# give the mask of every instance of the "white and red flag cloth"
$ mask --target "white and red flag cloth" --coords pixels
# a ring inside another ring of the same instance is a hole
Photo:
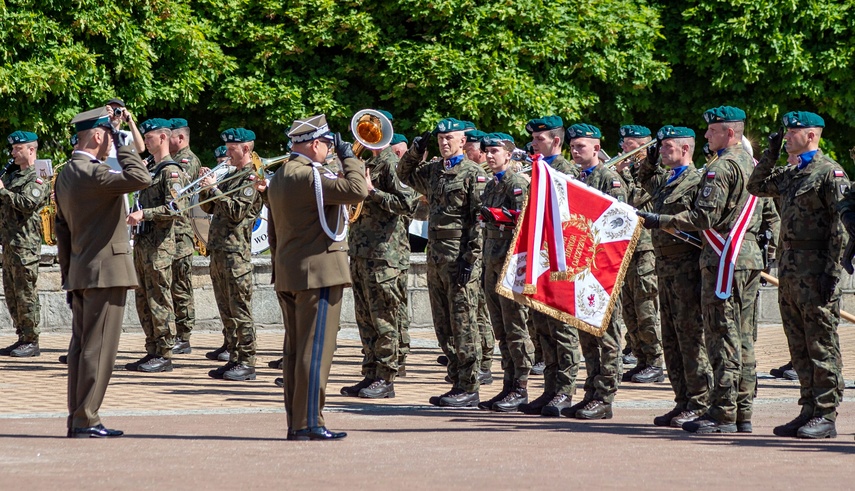
[[[602,336],[619,299],[621,286],[641,231],[641,226],[633,208],[550,167],[538,156],[534,158],[530,192],[519,220],[497,290],[500,294],[597,336]]]

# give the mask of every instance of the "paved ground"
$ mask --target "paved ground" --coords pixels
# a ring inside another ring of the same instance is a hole
[[[792,418],[796,413],[797,383],[761,378],[752,435],[699,437],[650,425],[652,418],[672,407],[669,384],[624,384],[618,393],[614,420],[590,422],[434,408],[426,404],[429,396],[447,391],[443,370],[434,361],[439,353],[431,331],[415,331],[408,377],[396,383],[397,398],[383,401],[349,399],[338,395],[338,388],[359,381],[359,346],[354,330],[340,332],[338,350],[330,381],[326,413],[329,427],[350,432],[347,440],[330,444],[286,442],[281,390],[272,385],[278,373],[265,365],[281,351],[282,332],[259,333],[259,376],[256,381],[239,383],[209,379],[205,373],[217,364],[204,358],[204,352],[220,345],[220,333],[195,333],[193,354],[175,357],[176,370],[165,374],[144,374],[123,371],[123,365],[141,356],[142,334],[124,333],[116,369],[101,412],[107,425],[125,430],[128,436],[110,441],[65,439],[65,367],[56,361],[68,342],[67,334],[43,334],[41,357],[23,360],[0,358],[0,490],[16,486],[26,489],[82,488],[103,489],[138,489],[147,486],[181,489],[269,488],[274,485],[373,488],[454,489],[589,485],[599,487],[676,488],[721,486],[799,488],[812,481],[830,489],[851,488],[847,474],[855,448],[855,403],[846,401],[840,411],[838,439],[819,442],[793,441],[772,436],[772,428]],[[784,363],[788,356],[780,327],[761,327],[757,349],[760,374]],[[840,332],[848,382],[855,378],[855,328],[845,326]],[[500,389],[498,382],[481,390],[485,399]],[[543,383],[534,376],[532,392],[539,395]],[[0,347],[12,343],[10,336],[0,336]]]

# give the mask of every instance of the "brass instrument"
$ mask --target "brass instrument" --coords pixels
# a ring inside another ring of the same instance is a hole
[[[213,173],[216,182],[235,170],[235,167],[230,165],[230,157],[223,162],[212,168],[207,172],[190,183],[186,186],[176,191],[173,197],[173,201],[179,199],[196,194],[200,191],[200,182]]]
[[[265,172],[271,172],[289,158],[291,154],[287,154],[272,158],[262,158],[252,151],[251,160],[251,165],[238,171],[217,180],[212,184],[207,186],[200,186],[191,193],[186,193],[180,198],[173,199],[169,204],[170,209],[178,213],[182,213],[186,211],[229,195],[234,194],[255,186],[255,182],[248,183],[229,190],[224,192],[218,196],[214,196],[204,200],[198,201],[188,206],[181,208],[175,201],[182,198],[192,197],[223,183],[238,179],[241,179],[251,174],[255,174],[261,178],[265,178]]]
[[[658,142],[656,138],[651,140],[632,150],[625,152],[607,160],[603,164],[611,170],[616,170],[616,165],[627,159],[635,157],[633,162],[636,163],[642,158],[636,156],[641,152]]]
[[[55,168],[49,182],[49,202],[40,210],[40,216],[42,228],[42,234],[45,244],[52,246],[57,244],[56,233],[56,219],[57,207],[54,189],[59,172],[69,161],[66,161]],[[5,173],[5,168],[3,172]]]
[[[353,133],[355,141],[353,145],[354,154],[358,156],[365,149],[375,150],[383,148],[389,145],[393,136],[393,128],[391,122],[387,117],[378,111],[371,109],[364,109],[359,111],[352,117],[351,124],[351,132]],[[361,213],[363,205],[362,200],[358,204],[352,205],[348,208],[349,221],[352,223],[356,221]]]

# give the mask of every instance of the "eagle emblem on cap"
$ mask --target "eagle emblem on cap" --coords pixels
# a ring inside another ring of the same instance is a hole
[[[445,125],[445,123],[441,122],[438,124],[438,128],[440,132],[444,132],[446,128]]]

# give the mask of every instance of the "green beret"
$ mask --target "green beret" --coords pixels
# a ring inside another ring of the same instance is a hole
[[[214,156],[215,158],[219,158],[226,157],[227,153],[227,148],[225,145],[221,145],[214,150]]]
[[[232,142],[248,142],[255,141],[256,137],[255,133],[253,131],[243,128],[229,128],[221,133],[222,140],[227,143]]]
[[[98,108],[82,112],[78,114],[69,123],[75,125],[75,131],[79,132],[99,127],[104,127],[108,129],[112,129],[106,108],[102,106]]]
[[[409,144],[409,142],[405,135],[396,133],[394,133],[390,142],[390,145],[393,145],[401,143],[405,143]]]
[[[460,120],[463,124],[465,130],[472,130],[476,129],[476,125],[473,122],[465,120]]]
[[[566,134],[566,138],[568,141],[576,138],[585,138],[600,139],[602,136],[601,131],[597,127],[587,124],[574,124],[567,129]]]
[[[532,119],[528,122],[525,128],[528,133],[532,134],[535,132],[546,131],[563,127],[564,123],[561,117],[555,115]]]
[[[394,120],[393,116],[390,112],[383,110],[378,110],[378,112],[384,115],[390,122]]]
[[[736,107],[728,106],[721,106],[709,109],[703,114],[704,120],[708,123],[739,122],[746,120],[746,114],[743,110]]]
[[[481,140],[483,148],[490,147],[504,147],[507,142],[514,143],[513,139],[510,135],[503,133],[497,133],[488,134]]]
[[[824,128],[825,124],[824,119],[815,113],[803,111],[793,111],[785,114],[782,119],[782,124],[788,128],[800,128],[817,127]]]
[[[172,121],[160,118],[154,118],[144,121],[139,127],[140,131],[143,135],[151,131],[162,129],[171,129]]]
[[[19,131],[12,132],[7,138],[7,142],[11,145],[22,143],[27,143],[34,142],[38,140],[38,136],[34,133],[27,131]]]
[[[173,118],[170,120],[171,124],[171,129],[177,129],[184,128],[188,127],[188,123],[186,119],[178,118]]]
[[[695,138],[695,133],[692,129],[685,127],[677,127],[670,125],[665,125],[657,133],[657,139],[661,141],[662,140],[674,138]]]
[[[458,131],[464,131],[469,128],[467,128],[464,121],[459,120],[454,118],[446,118],[441,120],[437,123],[436,127],[433,133],[436,134],[446,133]]]
[[[75,134],[71,136],[70,141],[71,146],[73,147],[77,145],[79,140],[77,134]]]
[[[504,141],[508,141],[512,143],[516,143],[515,142],[514,138],[510,135],[506,133],[500,132],[491,133],[491,135],[493,135]]]
[[[466,140],[468,142],[480,142],[483,137],[487,136],[487,133],[476,129],[472,129],[465,132]]]
[[[651,136],[651,130],[645,126],[635,125],[625,125],[620,128],[619,132],[621,139],[628,137],[633,138],[638,138]]]

